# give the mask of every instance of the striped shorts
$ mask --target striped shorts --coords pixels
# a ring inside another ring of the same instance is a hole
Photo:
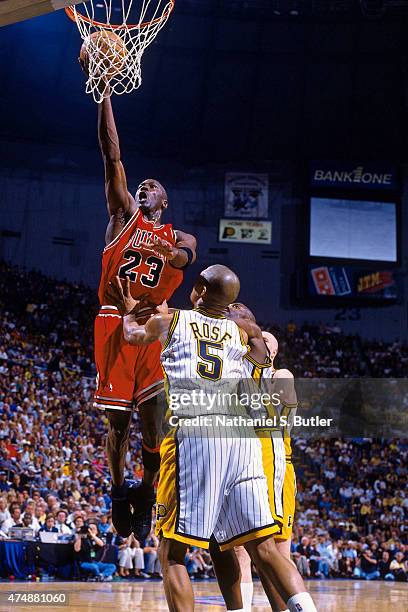
[[[156,506],[157,511],[156,533],[163,537],[206,548],[213,533],[222,550],[242,544],[254,539],[277,533],[281,527],[273,518],[270,510],[267,483],[263,468],[261,444],[257,436],[220,438],[215,435],[199,435],[196,427],[192,433],[187,427],[180,427],[174,434],[166,437],[161,447],[161,467]]]

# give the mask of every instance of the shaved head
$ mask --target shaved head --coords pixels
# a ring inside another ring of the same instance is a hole
[[[228,304],[234,301],[238,296],[240,289],[240,282],[238,276],[226,266],[220,264],[216,264],[207,268],[201,272],[200,276],[204,281],[209,295],[216,296],[224,303]]]
[[[220,264],[216,264],[207,268],[201,272],[191,295],[191,302],[195,305],[200,302],[209,306],[218,307],[224,309],[237,298],[240,290],[240,282],[238,276],[226,266]]]
[[[245,305],[241,303],[236,302],[229,305],[229,313],[231,318],[246,319],[256,323],[256,319],[255,316],[249,308]]]
[[[278,351],[279,346],[276,337],[272,334],[270,332],[262,331],[262,335],[264,339],[266,345],[268,349],[271,356],[271,357],[275,357]]]

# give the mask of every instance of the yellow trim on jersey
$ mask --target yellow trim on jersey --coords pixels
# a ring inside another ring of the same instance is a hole
[[[296,477],[294,467],[291,461],[286,460],[286,466],[283,490],[283,509],[284,513],[282,523],[282,527],[280,531],[274,535],[274,539],[278,541],[283,541],[291,539],[293,529],[296,505]]]
[[[166,340],[162,347],[162,352],[168,346],[170,342],[178,322],[180,314],[180,310],[176,310],[173,315],[169,328]]]
[[[252,364],[258,368],[263,369],[268,368],[272,366],[272,362],[270,361],[267,362],[263,364],[261,364],[258,362],[252,357],[251,357],[250,353],[248,353],[243,357],[246,359],[252,363]]]
[[[291,436],[290,431],[287,430],[287,426],[283,428],[285,451],[287,460],[290,460],[292,455]],[[282,411],[281,415],[287,417],[288,417],[291,411],[297,409],[298,405],[298,401],[294,404],[287,404],[284,402],[282,402]]]
[[[197,546],[204,549],[209,549],[209,541],[193,537],[194,536],[186,536],[173,533],[166,536],[166,531],[162,529],[162,537],[175,540],[192,546]]]
[[[193,309],[193,311],[198,312],[203,315],[209,318],[220,319],[226,319],[226,316],[224,315],[219,315],[211,313],[208,313],[204,308],[200,307],[197,307]]]
[[[233,547],[242,545],[253,540],[276,534],[280,531],[280,527],[277,523],[245,534],[240,535],[226,543],[220,543],[219,546],[220,550],[223,551],[233,548]]]
[[[204,548],[209,548],[209,541],[204,539],[186,534],[177,533],[179,512],[178,451],[178,444],[176,438],[177,428],[173,428],[166,436],[161,445],[160,452],[161,464],[156,503],[156,535],[162,537],[179,541],[183,543]]]

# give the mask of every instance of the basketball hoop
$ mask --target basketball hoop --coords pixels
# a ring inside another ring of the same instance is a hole
[[[151,44],[167,21],[174,8],[175,0],[90,0],[77,6],[71,5],[65,9],[68,17],[76,23],[83,42],[81,57],[87,55],[89,77],[86,84],[86,92],[93,95],[94,100],[98,103],[113,93],[120,95],[130,92],[140,87],[142,81],[141,60],[146,47]],[[140,12],[135,5],[141,5]]]

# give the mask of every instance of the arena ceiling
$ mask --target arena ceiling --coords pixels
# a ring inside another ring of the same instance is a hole
[[[143,62],[143,83],[140,90],[114,101],[123,146],[148,157],[171,158],[187,165],[221,162],[244,162],[275,159],[347,158],[407,159],[407,2],[394,0],[177,0],[174,14],[154,45],[147,49]],[[2,77],[0,137],[5,141],[40,142],[60,151],[67,145],[96,148],[94,103],[84,92],[84,82],[76,61],[81,41],[74,26],[61,12],[0,29],[0,47],[3,71]]]

